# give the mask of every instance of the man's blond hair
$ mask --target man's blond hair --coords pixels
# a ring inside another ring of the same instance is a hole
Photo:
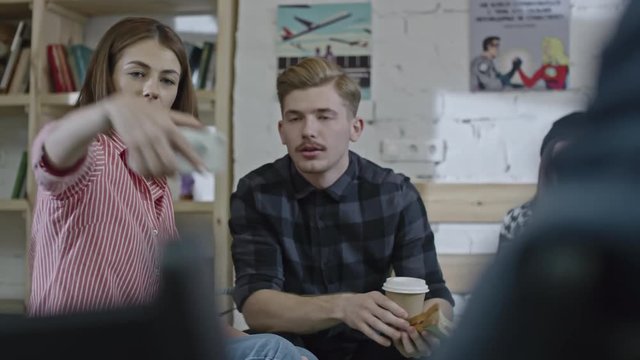
[[[345,74],[341,68],[335,64],[325,59],[317,57],[311,57],[305,59],[299,63],[288,68],[284,72],[278,76],[277,83],[277,89],[279,102],[282,110],[284,105],[284,100],[291,92],[325,85],[333,82],[334,87],[336,91],[345,104],[352,116],[356,116],[361,96],[360,90],[356,82]]]

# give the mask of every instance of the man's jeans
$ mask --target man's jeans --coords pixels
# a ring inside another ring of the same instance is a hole
[[[301,360],[302,355],[306,357],[310,360],[318,360],[312,353],[305,349],[295,346],[287,340],[279,336],[271,334],[257,334],[255,335],[241,336],[228,339],[227,346],[228,358],[231,360]]]

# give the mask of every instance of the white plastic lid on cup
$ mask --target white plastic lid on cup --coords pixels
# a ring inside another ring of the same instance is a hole
[[[409,294],[426,293],[429,289],[424,279],[409,277],[388,277],[383,285],[382,289],[386,291],[403,294]]]

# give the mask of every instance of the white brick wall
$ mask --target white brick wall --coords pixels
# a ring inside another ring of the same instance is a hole
[[[493,93],[473,94],[468,91],[469,35],[468,0],[372,0],[372,100],[362,103],[360,114],[367,122],[363,136],[352,148],[365,157],[413,177],[432,178],[440,182],[485,183],[531,183],[537,180],[538,152],[541,140],[553,121],[565,113],[585,107],[593,93],[593,85],[601,48],[624,5],[625,0],[573,0],[570,43],[571,69],[569,81],[573,90],[562,92]],[[251,170],[284,154],[286,150],[279,142],[276,124],[280,117],[275,88],[277,69],[275,49],[277,5],[301,3],[336,3],[329,0],[240,0],[236,59],[234,121],[234,168],[236,180]],[[434,227],[439,253],[484,253],[496,251],[499,224],[470,225],[456,224],[439,224]],[[381,140],[390,138],[443,139],[446,144],[445,161],[436,165],[424,163],[386,163],[381,160],[380,147]]]

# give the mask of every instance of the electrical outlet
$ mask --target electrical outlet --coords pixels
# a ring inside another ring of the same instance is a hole
[[[442,162],[444,159],[444,140],[440,139],[431,139],[427,140],[413,139],[383,139],[381,148],[382,154],[382,160],[390,162]]]

